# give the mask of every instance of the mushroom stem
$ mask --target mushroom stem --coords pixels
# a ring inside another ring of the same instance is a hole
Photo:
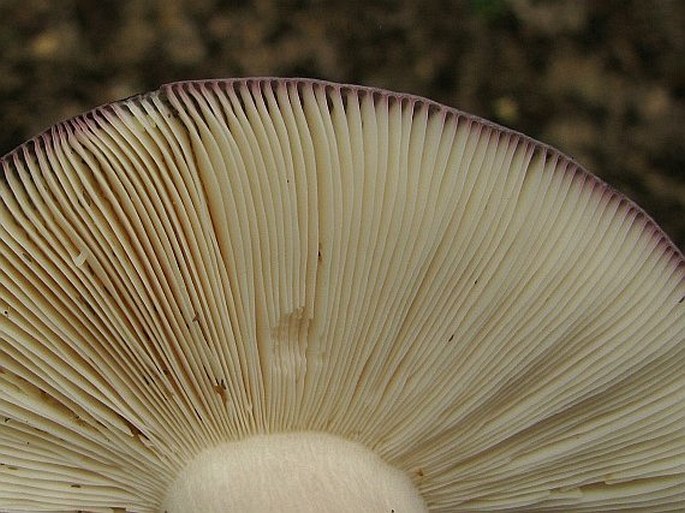
[[[376,454],[359,444],[321,433],[290,433],[253,437],[237,442],[224,444],[201,453],[183,470],[169,488],[161,511],[172,513],[199,511],[206,513],[226,513],[230,512],[253,513],[269,511],[308,513],[346,513],[358,511],[368,513],[416,513],[427,512],[427,507],[409,477],[380,459]]]

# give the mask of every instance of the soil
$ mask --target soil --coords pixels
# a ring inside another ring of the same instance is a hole
[[[0,155],[54,123],[103,103],[159,87],[162,83],[184,79],[262,75],[319,77],[335,81],[365,84],[422,95],[496,121],[560,148],[644,207],[682,250],[685,246],[685,3],[681,0],[575,0],[563,1],[501,0],[285,1],[155,0],[0,0]]]

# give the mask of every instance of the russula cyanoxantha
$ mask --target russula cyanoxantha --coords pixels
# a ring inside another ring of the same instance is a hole
[[[2,158],[0,185],[0,512],[13,512],[264,513],[556,511],[679,511],[685,502],[685,266],[682,254],[642,210],[554,149],[486,121],[413,96],[359,87],[297,79],[243,79],[180,83],[100,108],[59,124]]]

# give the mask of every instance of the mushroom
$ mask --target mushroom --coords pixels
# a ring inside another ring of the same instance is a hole
[[[0,512],[24,512],[383,513],[519,511],[682,511],[685,498],[685,266],[683,255],[642,209],[554,149],[505,128],[418,97],[369,88],[298,79],[241,79],[178,83],[103,107],[55,126],[2,158],[0,185]]]

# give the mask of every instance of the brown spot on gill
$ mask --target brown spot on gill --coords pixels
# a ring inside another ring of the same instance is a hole
[[[220,379],[216,385],[214,385],[214,389],[221,398],[222,401],[224,405],[228,405],[228,400],[227,387],[225,383],[224,379]]]

